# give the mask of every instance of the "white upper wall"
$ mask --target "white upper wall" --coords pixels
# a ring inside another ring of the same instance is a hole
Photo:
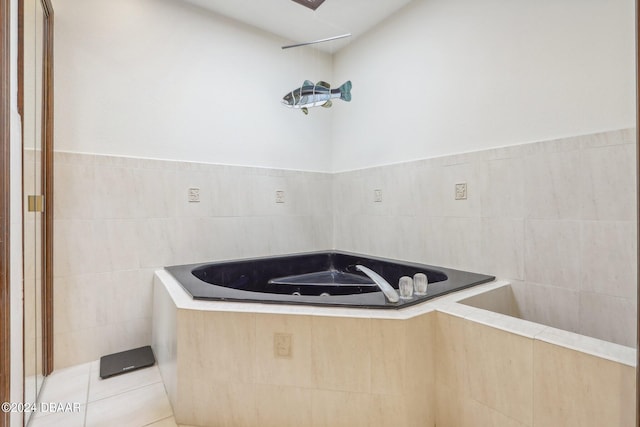
[[[415,0],[374,31],[355,41],[337,54],[334,60],[334,77],[336,81],[353,80],[353,102],[339,114],[334,114],[333,133],[333,170],[340,171],[501,146],[635,126],[635,19],[633,0],[552,0],[530,1],[496,0]]]
[[[281,50],[282,39],[176,0],[52,0],[55,14],[55,150],[307,170],[328,171],[331,163],[331,112],[315,108],[308,116],[280,105],[281,97],[306,79],[331,81],[332,57],[311,49]]]
[[[548,0],[534,1],[492,0],[414,0],[374,30],[355,40],[333,57],[309,48],[280,50],[285,40],[177,0],[53,0],[56,13],[55,109],[56,150],[320,171],[338,171],[635,126],[634,0]],[[308,116],[280,105],[281,96],[306,80],[326,80],[336,86],[349,79],[353,82],[353,102],[336,101],[331,109],[314,108]]]

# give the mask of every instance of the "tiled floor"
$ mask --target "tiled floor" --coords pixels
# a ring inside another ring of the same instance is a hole
[[[28,427],[47,427],[51,426],[72,427],[144,427],[177,427],[172,411],[157,365],[103,380],[99,378],[99,360],[53,372],[47,379],[40,400],[47,407],[53,407],[48,404],[69,404],[69,412],[37,412],[30,422]]]

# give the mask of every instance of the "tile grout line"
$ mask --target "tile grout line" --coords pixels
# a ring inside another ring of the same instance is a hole
[[[93,372],[93,366],[94,362],[90,362],[89,367],[89,373],[87,381],[87,389],[85,401],[85,413],[83,419],[83,427],[86,427],[86,421],[88,412],[89,396],[91,384],[91,376]]]
[[[164,387],[164,385],[163,381],[159,379],[159,381],[133,386],[131,388],[118,392],[118,393],[102,397],[98,399],[96,399],[90,402],[88,400],[87,404],[101,402],[101,401],[109,399],[131,392],[147,387],[162,383]]]
[[[536,401],[537,403],[536,394],[536,353],[537,355],[536,346],[536,337],[543,333],[549,327],[545,327],[544,329],[537,334],[532,338],[531,347],[531,371],[532,375],[531,390],[531,426],[536,426]]]
[[[148,423],[141,426],[139,427],[146,427],[151,426],[154,424],[174,417],[173,413],[172,415],[152,421]],[[177,427],[177,422],[176,425]],[[175,420],[174,421],[175,423]]]

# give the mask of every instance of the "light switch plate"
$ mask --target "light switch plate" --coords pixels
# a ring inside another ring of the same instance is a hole
[[[275,202],[278,203],[284,203],[285,201],[285,192],[281,190],[279,190],[275,192]]]
[[[382,202],[382,190],[380,189],[375,189],[374,192],[374,202],[378,203],[381,202]]]
[[[465,183],[457,183],[459,184],[455,184],[455,200],[466,200],[467,198],[467,184]]]
[[[188,188],[188,202],[192,203],[196,202],[200,202],[200,189],[195,187],[190,187],[192,188]]]

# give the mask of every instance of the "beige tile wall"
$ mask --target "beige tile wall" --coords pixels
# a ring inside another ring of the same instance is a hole
[[[152,270],[169,265],[272,254],[336,248],[493,274],[511,280],[522,298],[553,291],[553,309],[528,305],[549,317],[548,322],[565,329],[635,347],[635,156],[635,131],[623,130],[523,145],[335,174],[239,167],[58,152],[55,156],[55,220],[54,295],[55,361],[57,368],[94,360],[99,356],[150,343]],[[455,182],[468,182],[468,200],[453,200]],[[186,203],[188,187],[200,187],[201,203]],[[383,189],[383,203],[373,203],[373,189]],[[285,190],[285,204],[275,204],[275,190]]]
[[[628,365],[630,349],[578,335],[456,304],[433,305],[436,310],[405,320],[334,317],[308,315],[223,312],[206,312],[176,308],[162,280],[155,280],[156,318],[162,321],[154,323],[154,346],[164,381],[168,388],[176,420],[179,424],[235,426],[335,426],[544,427],[555,426],[598,427],[605,426],[630,427],[635,425],[635,368]],[[286,358],[275,357],[273,336],[277,333],[291,333],[292,354]]]
[[[437,312],[435,343],[436,388],[438,392],[437,425],[444,427],[490,426],[495,427],[539,427],[560,426],[591,427],[607,426],[630,427],[635,425],[635,368],[585,353],[448,314]]]
[[[629,346],[636,346],[636,249],[635,129],[627,129],[596,134],[534,143],[341,173],[334,175],[334,246],[340,249],[410,260],[490,274],[512,281],[519,300],[530,300],[525,306],[539,321],[564,329]],[[455,183],[467,182],[468,200],[454,200]],[[373,189],[382,189],[382,203],[374,202]],[[553,298],[538,298],[552,293]]]
[[[634,404],[635,400],[635,369],[631,367],[551,344],[535,340],[533,358],[534,383],[533,389],[535,426],[550,426],[554,425],[573,426],[635,426]]]
[[[435,422],[435,389],[433,329],[436,314],[430,313],[408,320],[387,320],[297,315],[286,315],[178,310],[174,306],[172,311],[177,311],[176,352],[159,352],[158,358],[165,383],[177,384],[175,396],[169,393],[177,423],[192,425],[269,426],[327,426],[432,426]],[[283,359],[275,356],[273,335],[277,333],[291,334],[292,356]],[[153,341],[171,334],[158,329]],[[164,369],[174,363],[177,367],[176,371]],[[166,292],[160,283],[155,291]],[[163,315],[172,308],[163,307]]]
[[[169,265],[203,262],[215,260],[317,250],[331,248],[331,174],[251,168],[57,152],[55,156],[54,302],[55,366],[60,368],[96,359],[103,355],[149,344],[151,336],[152,279],[154,270]],[[200,188],[201,202],[187,203],[187,190],[190,186]],[[275,204],[276,190],[285,190],[285,204]]]

